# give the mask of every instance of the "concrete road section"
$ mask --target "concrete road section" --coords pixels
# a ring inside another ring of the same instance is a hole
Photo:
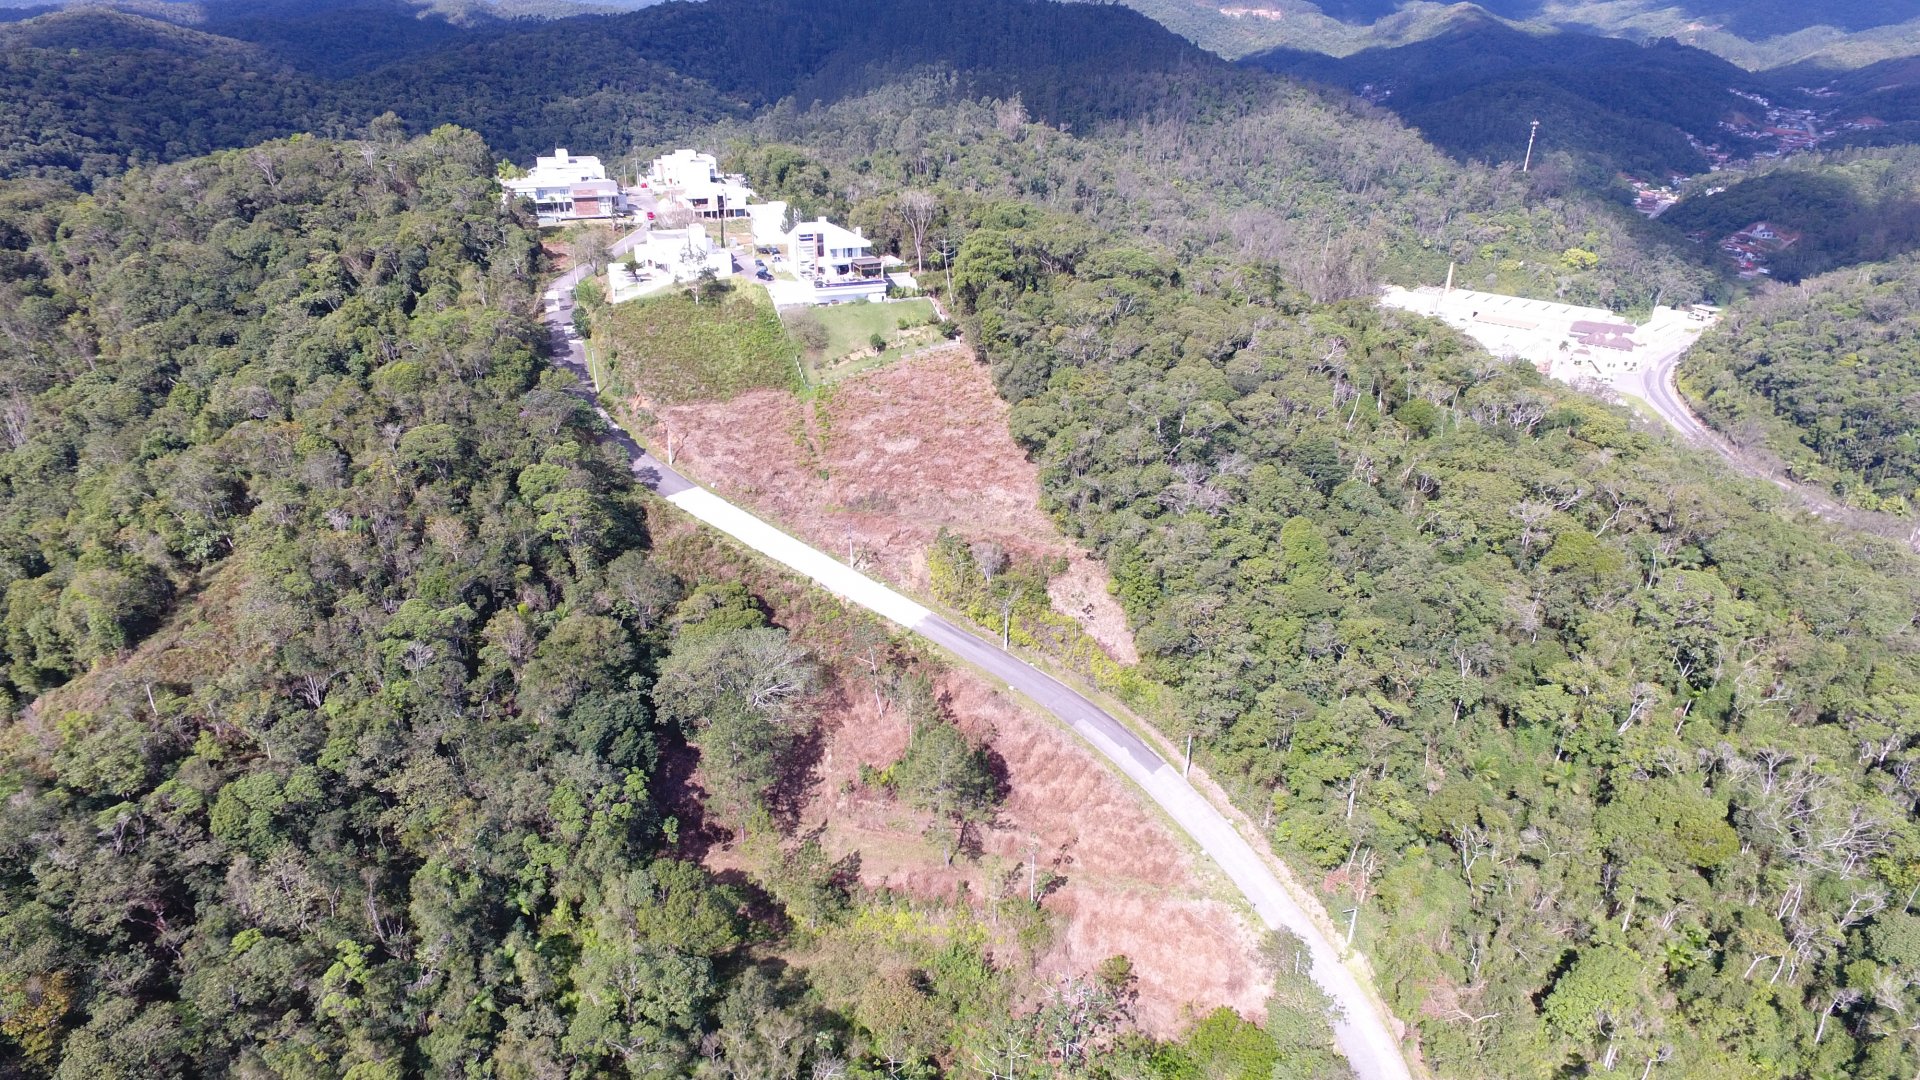
[[[693,483],[650,454],[595,404],[613,439],[627,451],[635,478],[692,516],[803,575],[829,591],[931,641],[1047,709],[1114,764],[1152,798],[1241,891],[1267,926],[1292,930],[1310,946],[1313,978],[1339,1009],[1333,1027],[1336,1041],[1360,1080],[1411,1080],[1411,1071],[1397,1035],[1397,1023],[1343,957],[1343,951],[1220,810],[1199,794],[1178,770],[1113,717],[1068,686],[936,614],[923,605],[794,538]],[[585,274],[579,268],[555,280],[541,309],[553,342],[552,361],[588,384],[582,345],[568,335],[572,316],[571,292]],[[642,233],[631,234],[614,244],[615,255],[631,247]]]
[[[1343,1012],[1334,1024],[1336,1040],[1358,1076],[1368,1080],[1410,1077],[1392,1022],[1360,979],[1342,960],[1341,952],[1226,817],[1194,789],[1180,773],[1115,718],[1066,685],[893,590],[664,469],[684,487],[667,497],[674,505],[830,591],[929,640],[1047,709],[1106,757],[1161,806],[1247,897],[1266,926],[1292,930],[1307,942],[1313,958],[1312,977]]]

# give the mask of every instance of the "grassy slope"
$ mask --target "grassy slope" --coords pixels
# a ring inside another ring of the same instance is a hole
[[[752,285],[738,286],[721,298],[699,302],[683,291],[606,308],[596,319],[595,338],[608,352],[617,390],[638,394],[658,406],[700,400],[725,400],[755,388],[798,388],[797,351],[781,324],[764,289]]]

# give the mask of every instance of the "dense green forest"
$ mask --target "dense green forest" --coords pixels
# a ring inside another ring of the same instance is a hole
[[[1316,303],[1298,270],[1098,192],[1079,176],[1099,150],[989,113],[913,112],[885,95],[812,116],[764,119],[736,153],[758,180],[796,199],[834,200],[845,168],[860,177],[848,212],[910,247],[899,191],[927,191],[942,209],[930,232],[952,259],[953,301],[1012,411],[1013,432],[1042,466],[1048,506],[1107,561],[1145,657],[1142,673],[1176,691],[1157,719],[1169,736],[1198,735],[1201,758],[1300,867],[1317,868],[1331,905],[1360,907],[1360,937],[1400,1014],[1418,1026],[1425,1059],[1444,1077],[1624,1073],[1696,1077],[1911,1076],[1920,1055],[1904,1021],[1920,962],[1909,690],[1917,678],[1911,615],[1920,592],[1911,556],[1821,528],[1604,405],[1497,362],[1439,325],[1356,301]],[[1196,184],[1177,154],[1135,153],[1123,191]],[[1223,184],[1199,218],[1221,218],[1233,195]]]
[[[525,21],[469,34],[407,42],[404,56],[394,60],[379,18],[366,27],[330,12],[305,34],[269,34],[253,20],[233,19],[234,38],[111,10],[81,9],[0,27],[0,177],[27,175],[82,181],[112,175],[133,162],[171,160],[295,132],[339,133],[393,111],[414,134],[446,122],[477,130],[505,157],[523,161],[557,146],[608,150],[671,142],[697,126],[781,101],[830,102],[928,67],[955,73],[957,94],[1021,99],[1037,117],[1079,127],[1142,114],[1192,85],[1215,91],[1255,80],[1130,11],[1017,0],[907,1],[877,9],[855,0],[728,0],[720,4],[677,4],[581,20]]]
[[[1920,405],[1920,260],[1910,256],[1890,263],[1865,265],[1810,279],[1797,287],[1770,289],[1753,298],[1688,353],[1679,372],[1685,389],[1713,424],[1741,444],[1769,451],[1786,461],[1796,475],[1829,486],[1858,506],[1907,513],[1920,498],[1920,436],[1914,425]]]
[[[1271,1032],[1222,1009],[1164,1045],[1132,1029],[1130,964],[1121,956],[1074,977],[1038,976],[1030,964],[1051,930],[1034,894],[1013,891],[983,908],[872,895],[780,817],[776,793],[808,739],[807,694],[837,670],[831,648],[797,640],[744,585],[757,571],[708,548],[662,560],[649,543],[647,502],[572,378],[547,371],[534,310],[544,264],[530,222],[499,203],[489,149],[474,135],[446,127],[422,139],[289,140],[126,175],[84,197],[41,181],[0,186],[0,379],[7,444],[0,456],[0,671],[0,1075],[140,1079],[213,1075],[377,1079],[412,1075],[934,1078],[991,1062],[996,1076],[1154,1078],[1339,1076],[1323,1006],[1283,937],[1268,943],[1277,991]],[[931,661],[901,651],[877,675],[918,734],[887,780],[903,804],[956,822],[990,818],[1001,793],[989,759],[950,723],[930,691]],[[718,879],[696,861],[705,844],[731,834],[755,870]],[[886,634],[838,611],[828,623],[871,644]]]
[[[942,205],[986,199],[1072,213],[1077,225],[1051,218],[1034,229],[1067,251],[1084,251],[1106,233],[1129,234],[1184,257],[1213,253],[1285,278],[1318,302],[1372,294],[1381,280],[1438,284],[1455,261],[1460,284],[1634,311],[1716,295],[1723,285],[1698,252],[1676,249],[1657,225],[1577,189],[1563,172],[1542,169],[1532,175],[1453,162],[1394,121],[1286,82],[1235,94],[1192,94],[1129,124],[1099,128],[1082,138],[1054,130],[1010,140],[1031,118],[1010,104],[955,103],[950,82],[929,76],[808,113],[777,107],[749,124],[724,124],[705,138],[734,147],[729,160],[768,193],[792,200],[802,213],[823,212],[849,221],[910,257],[915,248],[898,203],[902,187],[942,189]],[[922,253],[961,242],[965,229],[944,215],[923,236]],[[1026,210],[1000,210],[1017,224]]]
[[[1888,259],[1920,247],[1920,147],[1899,147],[1799,154],[1765,167],[1716,191],[1703,192],[1684,199],[1662,216],[1661,222],[1684,233],[1699,235],[1706,247],[1732,232],[1762,221],[1800,234],[1800,239],[1767,261],[1775,279],[1789,282],[1850,264]]]

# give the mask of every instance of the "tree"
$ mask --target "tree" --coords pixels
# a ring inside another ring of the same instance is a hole
[[[996,230],[979,230],[969,235],[961,245],[953,265],[952,286],[957,301],[963,310],[974,311],[990,291],[999,289],[1012,280],[1017,268],[1011,244],[1004,233]]]
[[[924,273],[924,246],[928,233],[940,210],[939,200],[931,193],[919,190],[908,190],[900,193],[896,198],[896,208],[912,239],[915,261],[916,273]]]
[[[985,751],[971,744],[957,728],[937,718],[915,729],[905,756],[892,769],[896,783],[911,805],[945,819],[954,831],[945,846],[945,861],[950,864],[955,850],[963,845],[967,825],[990,818],[999,800],[998,784]]]
[[[732,710],[747,710],[775,721],[787,718],[816,681],[816,670],[805,650],[792,644],[785,630],[774,628],[725,630],[686,639],[664,663],[653,695],[662,717],[693,728],[709,715]]]
[[[576,228],[570,239],[575,265],[587,266],[595,275],[604,269],[611,257],[611,247],[615,237],[612,229],[601,225],[587,225]]]
[[[1581,1051],[1596,1050],[1601,1068],[1611,1069],[1624,1051],[1631,1058],[1644,1046],[1656,1015],[1650,1007],[1649,967],[1644,959],[1629,949],[1612,945],[1583,949],[1569,970],[1555,983],[1541,1010],[1548,1024]]]

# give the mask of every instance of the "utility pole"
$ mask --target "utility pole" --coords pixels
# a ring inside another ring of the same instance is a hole
[[[1531,158],[1540,122],[1536,119],[1531,122],[1529,140],[1523,165],[1523,174],[1529,172]]]
[[[1350,918],[1349,928],[1345,938],[1345,944],[1351,948],[1353,941],[1357,924],[1357,920],[1358,906],[1347,909],[1342,913],[1348,914]]]
[[[1192,750],[1194,737],[1192,733],[1189,733],[1186,738],[1185,762],[1183,769],[1183,778],[1189,776],[1191,767],[1192,757]]]

